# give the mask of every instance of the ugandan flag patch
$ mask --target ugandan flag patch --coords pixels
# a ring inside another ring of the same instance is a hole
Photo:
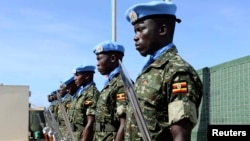
[[[173,83],[172,86],[172,94],[185,93],[187,93],[187,82],[175,82],[177,83]]]
[[[86,100],[84,103],[84,105],[88,106],[92,104],[93,102],[90,100]]]
[[[119,93],[121,94],[116,94],[116,100],[119,101],[125,101],[126,100],[125,93]]]

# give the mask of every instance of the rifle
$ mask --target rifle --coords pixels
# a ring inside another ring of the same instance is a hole
[[[130,102],[131,102],[132,108],[133,109],[137,124],[138,124],[139,129],[142,134],[142,137],[144,141],[152,141],[150,134],[150,133],[146,124],[144,117],[142,113],[138,99],[137,99],[133,84],[125,68],[120,60],[119,61],[119,66],[121,70],[121,75],[124,85],[124,87],[126,91]]]
[[[36,115],[39,121],[39,123],[43,130],[43,134],[45,139],[45,141],[49,141],[48,136],[47,132],[48,134],[48,128],[46,128],[40,117],[41,116],[37,113]]]
[[[38,119],[39,123],[42,128],[44,128],[44,124],[41,120],[40,116],[37,112],[36,115]]]
[[[52,122],[50,121],[49,120],[49,119],[46,113],[45,112],[46,108],[44,108],[44,112],[43,113],[45,120],[45,127],[43,127],[43,132],[45,140],[46,141],[50,141],[49,137],[49,133],[51,129],[51,125],[48,125]]]
[[[62,111],[63,118],[65,122],[65,124],[68,130],[72,141],[76,141],[75,140],[72,130],[68,117],[64,106],[63,105],[61,100],[61,96],[59,92],[57,92],[57,95],[58,103],[60,107],[61,113]]]
[[[48,122],[49,131],[48,132],[49,139],[50,141],[53,137],[53,140],[60,141],[64,141],[64,138],[60,130],[59,131],[59,126],[57,121],[56,121],[54,116],[53,113],[52,114],[49,108],[48,108],[44,110],[44,115],[47,120],[46,122]]]

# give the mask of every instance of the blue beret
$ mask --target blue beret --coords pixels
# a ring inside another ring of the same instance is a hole
[[[147,3],[140,3],[132,6],[126,10],[125,15],[128,21],[133,24],[139,20],[142,19],[156,15],[170,15],[175,17],[175,12],[176,14],[177,7],[173,2],[169,1],[157,0],[152,1]]]
[[[58,90],[54,90],[56,91],[52,91],[51,94],[51,95],[56,94],[58,94],[56,93],[60,91]]]
[[[73,72],[74,74],[80,72],[95,72],[95,66],[89,65],[85,66],[82,66],[75,69],[73,69]]]
[[[95,47],[93,52],[96,54],[98,54],[108,52],[114,51],[116,52],[120,52],[124,54],[125,49],[124,49],[123,45],[119,44],[118,43],[113,41],[108,40],[100,43]]]
[[[62,85],[67,86],[74,81],[74,76],[73,76],[67,80],[66,81],[62,83]]]

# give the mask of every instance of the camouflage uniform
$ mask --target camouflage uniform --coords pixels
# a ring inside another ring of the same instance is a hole
[[[49,107],[49,108],[51,112],[51,114],[52,112],[55,118],[56,119],[57,119],[58,113],[58,109],[59,107],[58,102],[59,101],[55,100],[53,102],[52,101]]]
[[[57,119],[58,119],[59,126],[59,130],[61,131],[64,136],[68,136],[65,134],[69,134],[69,132],[66,126],[65,121],[63,117],[63,115],[60,109],[60,107],[59,107]],[[66,94],[64,98],[62,100],[62,104],[64,107],[66,111],[67,114],[68,112],[68,111],[70,104],[72,100],[72,98],[70,94]]]
[[[135,84],[135,89],[147,126],[149,129],[153,140],[158,141],[166,140],[171,141],[170,125],[179,121],[184,118],[189,118],[193,125],[194,126],[196,124],[198,116],[198,108],[201,100],[202,92],[202,84],[200,79],[198,75],[191,65],[186,62],[177,54],[177,50],[175,46],[174,46],[164,53],[156,60],[152,64],[142,71],[142,72],[137,78]],[[142,141],[142,139],[137,126],[131,105],[129,105],[127,110],[127,122],[125,131],[125,140],[130,141]]]
[[[125,92],[123,84],[121,77],[119,73],[117,73],[103,89],[101,92],[100,96],[97,103],[95,122],[95,128],[94,141],[113,141],[115,137],[120,124],[119,117],[121,116],[125,116],[126,100]]]
[[[87,85],[82,92],[78,95],[76,95],[76,96],[70,104],[70,107],[68,112],[70,123],[71,121],[73,133],[75,137],[76,140],[78,141],[81,139],[82,135],[82,133],[87,122],[87,115],[95,115],[95,113],[96,103],[99,96],[99,92],[95,85],[95,83],[90,83],[92,84]]]

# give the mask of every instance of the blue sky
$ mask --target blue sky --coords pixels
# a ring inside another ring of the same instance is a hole
[[[47,95],[59,88],[60,82],[65,80],[73,75],[72,70],[81,64],[85,65],[90,64],[96,65],[96,59],[93,53],[93,49],[96,44],[105,40],[112,39],[112,14],[111,0],[88,1],[82,0],[1,0],[0,3],[0,83],[7,85],[28,85],[32,94],[30,101],[33,105],[42,106],[48,106]],[[183,19],[181,23],[176,25],[176,29],[174,43],[177,47],[180,55],[197,69],[214,66],[231,60],[249,55],[250,51],[250,29],[249,31],[250,19],[249,0],[211,0],[207,1],[189,0],[173,0],[177,5],[177,10],[176,14],[178,18]],[[125,55],[123,63],[126,67],[129,74],[134,80],[140,71],[146,58],[142,57],[134,48],[133,35],[133,27],[126,20],[124,14],[127,8],[136,3],[141,2],[147,2],[147,0],[117,0],[116,36],[116,40],[125,46]],[[96,71],[95,80],[98,87],[101,91],[105,78]]]

